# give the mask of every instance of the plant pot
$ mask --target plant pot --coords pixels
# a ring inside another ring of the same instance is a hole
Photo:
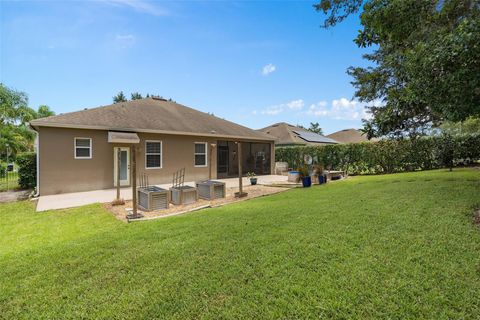
[[[250,181],[251,185],[256,185],[257,183],[257,178],[250,178]]]
[[[311,185],[311,177],[309,176],[307,177],[302,177],[302,181],[303,187],[310,187]]]
[[[325,182],[325,176],[321,175],[319,175],[318,178],[318,184],[324,184]]]

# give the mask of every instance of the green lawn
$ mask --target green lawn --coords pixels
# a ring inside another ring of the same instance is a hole
[[[25,318],[107,318],[111,319],[196,318],[380,318],[478,319],[480,315],[480,229],[473,224],[473,208],[480,206],[480,169],[458,169],[451,172],[445,170],[380,176],[359,177],[308,189],[296,189],[272,196],[165,219],[127,224],[116,220],[99,205],[36,214],[30,202],[0,205],[0,318],[12,319]]]

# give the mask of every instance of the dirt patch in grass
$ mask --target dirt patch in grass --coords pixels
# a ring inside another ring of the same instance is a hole
[[[28,199],[29,196],[32,191],[30,190],[12,190],[10,191],[6,191],[0,192],[0,203],[12,202],[17,201],[24,200]]]
[[[248,193],[247,197],[235,198],[234,193],[239,191],[238,188],[226,188],[226,197],[221,199],[209,200],[198,199],[195,203],[183,205],[175,205],[170,203],[168,209],[152,211],[138,211],[146,218],[153,218],[184,213],[198,209],[201,209],[207,207],[215,207],[227,204],[277,193],[285,191],[292,187],[280,186],[248,185],[243,188],[243,191]],[[123,221],[127,221],[126,215],[128,214],[127,209],[132,208],[132,200],[127,200],[124,205],[112,205],[112,203],[105,203],[104,206],[109,212],[113,213],[116,218]]]
[[[474,212],[474,224],[478,227],[480,228],[480,209],[476,209]]]

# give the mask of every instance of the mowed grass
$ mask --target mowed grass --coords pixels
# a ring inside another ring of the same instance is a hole
[[[30,201],[0,205],[0,317],[5,319],[34,318],[66,319],[73,318],[143,319],[164,318],[332,318],[419,318],[440,319],[463,318],[478,319],[480,314],[480,229],[473,224],[473,210],[480,205],[480,169],[458,169],[450,172],[444,170],[379,176],[357,177],[307,189],[299,189],[223,207],[160,220],[127,224],[116,220],[99,205],[36,214]]]

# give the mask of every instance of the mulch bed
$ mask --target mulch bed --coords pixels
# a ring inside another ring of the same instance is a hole
[[[185,213],[192,211],[209,207],[215,207],[259,197],[285,191],[291,188],[293,186],[274,186],[254,185],[244,186],[243,191],[249,194],[241,198],[235,198],[234,193],[238,192],[238,188],[226,188],[226,196],[227,197],[213,200],[208,200],[198,199],[198,201],[194,203],[185,205],[174,205],[171,202],[168,209],[147,212],[145,211],[140,211],[146,220]],[[132,208],[132,200],[127,200],[124,205],[120,205],[114,206],[110,203],[105,203],[104,207],[114,215],[118,219],[127,222],[126,214],[130,213],[126,210]]]

